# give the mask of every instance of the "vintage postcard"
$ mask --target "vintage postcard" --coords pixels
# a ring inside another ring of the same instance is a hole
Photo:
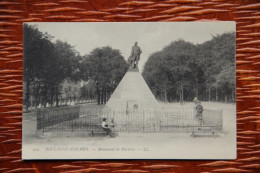
[[[22,156],[23,160],[42,159],[236,159],[236,60],[235,56],[236,44],[236,22],[222,22],[123,22],[73,23],[51,22],[23,23],[24,38],[23,119],[22,144]]]

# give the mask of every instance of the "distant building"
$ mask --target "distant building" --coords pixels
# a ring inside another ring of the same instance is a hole
[[[59,98],[59,106],[60,104],[62,105],[74,102],[74,103],[79,101],[81,96],[81,87],[85,85],[85,83],[87,82],[83,81],[74,82],[69,79],[65,79],[61,84],[60,86],[61,88]],[[39,89],[38,102],[39,103],[36,103],[36,99],[34,95],[35,93],[35,91],[33,83],[30,85],[29,102],[29,107],[33,107],[31,106],[38,107],[39,105],[40,104],[46,106],[47,103],[50,104],[50,102],[49,98],[45,98],[46,94],[45,96],[43,92],[42,94],[42,89]],[[26,105],[26,99],[25,101],[27,91],[26,88],[26,83],[27,82],[23,81],[23,104]],[[54,97],[53,103],[55,106],[55,99]]]
[[[61,84],[62,88],[61,86],[61,92],[60,99],[63,101],[78,101],[80,97],[81,93],[81,87],[83,86],[84,82],[82,81],[74,82],[69,79],[67,79]]]

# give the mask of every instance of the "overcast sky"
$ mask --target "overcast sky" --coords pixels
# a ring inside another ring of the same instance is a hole
[[[27,23],[33,25],[37,25],[39,30],[45,33],[46,32],[54,37],[53,41],[58,39],[69,43],[82,55],[90,53],[93,49],[97,47],[110,46],[115,49],[119,49],[122,54],[126,59],[130,56],[131,48],[136,40],[142,50],[141,59],[139,63],[139,67],[141,70],[148,57],[154,52],[159,51],[172,42],[181,38],[185,40],[196,44],[204,42],[211,39],[213,35],[220,34],[227,32],[235,31],[235,22],[115,22],[111,23],[105,22],[81,23],[49,22],[43,22],[39,23]]]

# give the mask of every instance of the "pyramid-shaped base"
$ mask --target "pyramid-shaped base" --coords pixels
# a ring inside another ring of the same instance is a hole
[[[135,110],[141,110],[150,109],[148,110],[159,108],[158,102],[157,101],[146,83],[142,76],[140,72],[136,71],[128,71],[123,78],[106,104],[106,106],[112,110],[119,110],[123,111],[128,110],[128,111]]]

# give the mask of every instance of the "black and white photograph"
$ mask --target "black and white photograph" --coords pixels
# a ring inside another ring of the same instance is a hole
[[[220,21],[210,22],[201,22],[76,22],[28,22],[23,24],[23,44],[24,48],[23,63],[23,98],[22,159],[27,160],[58,159],[187,159],[236,159],[236,23],[229,21]]]

